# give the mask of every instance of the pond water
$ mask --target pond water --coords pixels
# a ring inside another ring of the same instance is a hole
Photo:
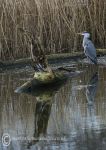
[[[99,62],[103,62],[96,67],[86,62],[86,60],[77,62],[64,62],[53,65],[56,66],[64,66],[68,65],[72,70],[76,72],[75,76],[71,77],[64,83],[60,86],[56,88],[46,89],[39,92],[36,96],[36,90],[32,92],[28,93],[14,93],[15,89],[33,77],[34,72],[31,68],[27,66],[21,69],[17,68],[14,70],[8,70],[0,73],[0,130],[0,150],[106,150],[106,57],[102,57],[104,58],[99,58]]]

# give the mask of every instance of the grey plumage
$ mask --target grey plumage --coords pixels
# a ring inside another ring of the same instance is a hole
[[[93,42],[88,39],[84,39],[84,47],[83,45],[85,54],[94,64],[97,64],[97,61],[96,50],[93,43],[91,43]]]
[[[84,36],[83,39],[83,44],[84,52],[87,58],[89,58],[91,61],[92,62],[95,64],[97,64],[97,60],[96,49],[94,45],[90,39],[88,38],[90,38],[90,34],[86,32],[84,32],[80,34]]]

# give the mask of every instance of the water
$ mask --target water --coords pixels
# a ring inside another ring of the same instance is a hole
[[[78,64],[77,62],[65,62],[61,65],[65,66],[70,64],[72,69],[76,71],[76,76],[72,77],[66,82],[54,89],[54,88],[49,89],[40,91],[36,96],[36,90],[29,93],[23,93],[19,94],[14,92],[15,89],[20,86],[24,83],[32,78],[34,73],[32,69],[28,67],[22,69],[8,70],[4,72],[0,73],[0,129],[1,140],[0,141],[0,150],[61,150],[106,150],[106,64],[105,62],[106,58],[99,58],[99,62],[104,62],[99,65],[98,69],[93,65],[89,64],[82,63]],[[59,66],[61,64],[54,64]]]

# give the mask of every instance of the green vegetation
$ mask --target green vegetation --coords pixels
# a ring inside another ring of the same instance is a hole
[[[97,48],[105,48],[106,46],[106,4],[105,0],[87,0],[83,1],[75,0],[76,1],[70,0],[29,0],[0,0],[0,59],[5,60],[9,60],[9,59],[13,60],[15,59],[29,57],[30,55],[30,43],[28,39],[18,28],[21,28],[30,32],[35,38],[39,37],[41,45],[47,54],[63,52],[70,52],[78,50],[76,49],[81,49],[81,38],[75,33],[86,30],[92,34],[92,38]]]
[[[42,90],[44,95],[45,91],[47,96],[47,93],[50,94],[50,95],[53,93],[49,92],[51,93],[47,92],[51,90],[50,89],[52,88],[52,92],[60,87],[69,77],[69,74],[71,73],[67,72],[68,73],[61,71],[61,72],[56,70],[55,69],[53,73],[51,72],[52,73],[44,72],[35,72],[34,77],[30,80],[25,83],[21,86],[15,90],[15,92],[20,93],[24,92],[28,93],[32,91],[32,93],[34,89],[36,89],[36,93],[37,95],[40,91],[40,94]],[[46,88],[46,92],[45,90]],[[47,90],[48,88],[48,91]]]

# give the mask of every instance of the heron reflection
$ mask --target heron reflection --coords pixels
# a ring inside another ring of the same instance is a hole
[[[88,138],[92,138],[93,140],[94,135],[95,137],[96,131],[100,129],[100,122],[101,122],[99,117],[97,117],[96,110],[96,104],[95,99],[98,86],[98,72],[95,72],[92,76],[89,82],[88,83],[87,87],[86,88],[86,96],[88,104],[87,107],[87,112],[86,125],[85,130],[88,137]]]
[[[95,102],[94,101],[96,94],[98,82],[98,72],[97,72],[93,74],[90,80],[87,85],[86,90],[86,96],[88,104],[91,105]]]

